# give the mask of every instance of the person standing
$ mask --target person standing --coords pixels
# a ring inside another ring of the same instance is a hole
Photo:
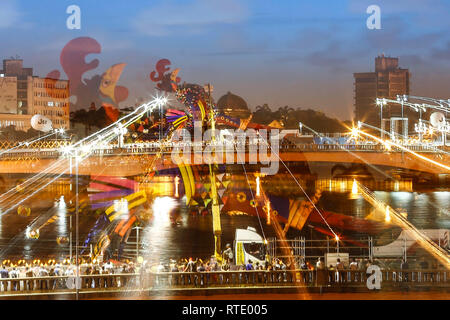
[[[350,272],[350,278],[348,278],[352,281],[356,281],[356,276],[358,268],[358,264],[355,259],[356,258],[352,258],[352,260],[349,266]]]
[[[43,266],[42,265],[39,271],[39,277],[48,277],[49,275],[49,273],[47,269]],[[40,291],[41,290],[47,290],[49,289],[48,280],[46,279],[41,279]]]
[[[195,272],[196,270],[196,261],[192,261],[194,260],[191,258],[189,258],[189,260],[184,271],[185,272]]]
[[[318,287],[319,285],[320,294],[322,294],[323,286],[325,286],[327,283],[327,271],[322,257],[319,257],[317,262],[316,265],[316,283]]]
[[[234,263],[233,262],[233,252],[230,244],[228,243],[226,246],[226,248],[223,253],[223,258],[230,264]]]
[[[26,269],[25,274],[26,278],[30,278],[30,279],[27,279],[26,282],[25,290],[28,290],[33,291],[34,289],[34,282],[31,278],[33,278],[34,274],[33,275],[33,270],[28,267],[26,267]]]
[[[402,292],[404,291],[408,292],[409,290],[408,284],[409,278],[409,274],[408,269],[409,271],[409,265],[406,259],[404,257],[402,260],[401,266],[402,276],[401,274],[402,280]]]
[[[50,283],[49,289],[51,290],[54,290],[56,287],[56,280],[57,279],[53,278],[49,281]],[[50,277],[55,277],[56,275],[54,268],[51,268],[49,274]]]
[[[336,264],[336,282],[343,282],[345,280],[344,277],[343,268],[344,270],[344,265],[341,261],[340,258],[338,258]]]
[[[15,279],[19,278],[18,277],[18,272],[16,268],[14,267],[13,267],[9,274],[10,278]],[[17,291],[18,289],[18,281],[16,280],[12,280],[11,283],[11,291]]]
[[[2,267],[0,270],[0,277],[3,279],[9,278],[9,273],[7,269],[3,264]],[[8,281],[2,281],[1,284],[1,290],[4,291],[8,291]]]

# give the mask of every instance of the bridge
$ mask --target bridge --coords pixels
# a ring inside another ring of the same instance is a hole
[[[192,272],[155,272],[147,270],[143,272],[108,274],[81,274],[77,291],[75,286],[76,276],[60,276],[5,278],[0,279],[0,298],[43,297],[48,298],[58,296],[69,297],[78,294],[84,297],[95,296],[132,295],[158,295],[170,292],[186,294],[195,294],[202,291],[238,293],[253,292],[290,292],[295,291],[318,292],[322,286],[328,292],[368,292],[367,282],[369,277],[365,270],[352,270],[347,269],[339,271],[329,270],[251,270]],[[450,274],[448,270],[425,269],[421,270],[381,270],[380,290],[385,292],[410,290],[415,291],[431,290],[444,293],[450,290]]]
[[[434,174],[450,173],[450,171],[426,161],[419,161],[415,155],[393,148],[388,148],[384,145],[368,144],[345,145],[289,144],[281,144],[278,152],[279,158],[276,154],[272,154],[271,161],[276,161],[280,159],[284,162],[291,163],[303,162],[310,163],[334,163],[359,164],[403,169]],[[148,166],[161,150],[156,144],[143,143],[139,144],[126,145],[122,148],[115,146],[104,148],[95,148],[86,159],[79,163],[79,175],[91,175],[102,170],[107,167],[110,175],[121,176],[132,176],[148,172]],[[32,149],[26,148],[0,153],[0,174],[4,173],[31,174],[40,173],[45,169],[48,174],[60,174],[62,170],[69,175],[70,158],[64,157],[60,148],[47,148]],[[437,152],[435,148],[420,146],[409,146],[408,149],[424,156],[431,160],[446,164],[450,163],[450,158],[448,153],[449,147],[442,146]],[[177,166],[172,159],[171,154],[176,146],[172,143],[165,145],[162,159],[164,168],[173,168]],[[262,160],[268,160],[251,151],[247,145],[241,161],[245,158],[245,163],[250,163],[253,158],[263,167]],[[231,161],[224,156],[218,157],[216,163],[220,164],[240,163],[236,151]],[[209,161],[204,159],[199,163],[195,161],[192,153],[190,163],[194,164],[205,164]],[[60,165],[51,168],[57,161]]]

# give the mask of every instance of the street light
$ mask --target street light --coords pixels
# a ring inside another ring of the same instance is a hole
[[[162,117],[163,119],[162,112],[162,108],[168,101],[167,97],[156,97],[155,100],[155,102],[159,109],[159,117],[160,119],[159,124],[159,139],[161,143],[162,131]]]
[[[138,261],[139,255],[139,230],[143,228],[139,226],[137,226],[132,229],[136,229],[136,258]]]
[[[76,239],[75,243],[76,265],[76,279],[75,283],[76,293],[76,300],[79,300],[79,285],[78,285],[80,281],[78,255],[79,233],[79,193],[78,195],[79,190],[78,186],[79,180],[79,159],[78,151],[79,150],[75,149],[75,172],[76,178],[75,176],[76,181],[75,194],[76,192],[75,198],[76,206],[75,204],[76,224]]]
[[[381,98],[377,98],[376,100],[376,104],[380,106],[380,129],[384,130],[383,125],[383,115],[382,117],[383,106],[387,105],[387,102],[385,98],[379,99]],[[381,132],[381,138],[385,137],[384,136],[384,134],[382,130]]]

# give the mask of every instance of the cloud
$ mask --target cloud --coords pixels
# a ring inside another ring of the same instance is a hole
[[[19,20],[20,14],[15,1],[11,0],[4,0],[1,2],[0,17],[0,28],[8,28],[16,24]]]
[[[447,42],[447,44],[445,48],[441,49],[433,49],[431,53],[431,55],[434,59],[445,60],[450,60],[450,42]]]
[[[164,3],[146,10],[141,13],[133,20],[132,25],[138,32],[152,36],[167,36],[178,32],[191,33],[202,33],[208,30],[209,27],[219,24],[235,24],[244,21],[248,15],[247,9],[237,0],[229,0],[225,1],[219,0],[193,0],[184,4],[175,3],[174,1],[164,1]]]
[[[393,14],[410,12],[423,13],[427,13],[440,11],[446,8],[444,1],[440,0],[397,0],[393,1],[391,0],[350,0],[348,6],[351,13],[366,13],[366,9],[371,5],[378,5],[380,8],[382,13]]]
[[[349,62],[349,57],[342,54],[341,50],[341,46],[336,42],[330,43],[328,47],[324,50],[314,51],[316,52],[311,53],[306,56],[306,61],[312,65],[317,66],[326,67],[339,68],[345,65]]]

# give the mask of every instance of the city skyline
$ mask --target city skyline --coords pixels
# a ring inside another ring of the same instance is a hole
[[[274,109],[287,105],[294,108],[315,109],[342,120],[352,119],[354,110],[353,73],[373,71],[373,59],[380,54],[399,58],[400,67],[411,70],[411,94],[447,98],[446,84],[450,79],[450,39],[446,32],[450,24],[442,16],[450,4],[435,0],[423,1],[376,1],[381,9],[381,30],[369,30],[366,25],[368,7],[372,1],[343,1],[339,3],[324,1],[315,4],[287,1],[274,7],[272,1],[229,1],[225,4],[217,1],[146,2],[138,1],[125,5],[119,2],[91,4],[86,1],[60,1],[56,4],[46,1],[35,3],[8,0],[3,3],[0,27],[0,39],[7,44],[0,51],[1,58],[19,55],[24,61],[24,66],[34,68],[36,74],[42,77],[54,70],[62,71],[61,79],[67,79],[59,62],[60,51],[70,40],[80,37],[92,37],[101,45],[101,53],[88,55],[87,60],[99,59],[99,66],[85,74],[83,78],[100,75],[117,62],[127,64],[118,83],[130,89],[128,99],[121,103],[121,107],[133,105],[138,97],[148,98],[156,92],[148,76],[158,59],[167,58],[172,62],[172,67],[181,69],[179,75],[182,80],[194,79],[198,83],[212,83],[215,89],[213,95],[216,100],[230,91],[244,98],[253,111],[257,105],[267,104]],[[70,30],[66,27],[67,7],[74,4],[81,8],[81,30]],[[119,11],[126,19],[118,19]]]

